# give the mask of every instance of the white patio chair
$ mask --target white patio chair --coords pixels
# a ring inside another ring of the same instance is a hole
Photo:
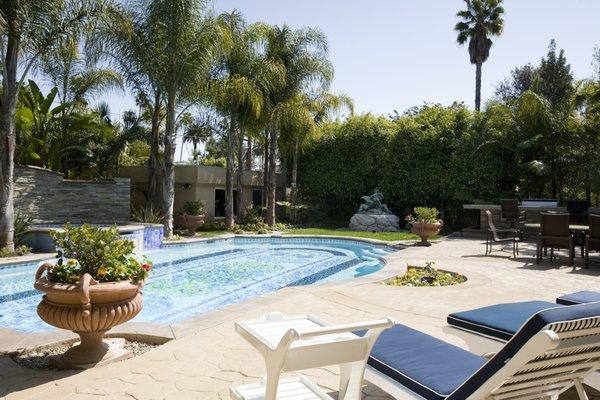
[[[229,389],[233,400],[273,400],[277,399],[296,400],[333,400],[326,393],[303,376],[295,378],[280,379],[282,372],[296,371],[330,365],[340,364],[340,377],[339,400],[360,400],[365,367],[370,351],[381,332],[394,324],[393,320],[387,318],[374,321],[337,325],[331,325],[313,316],[285,316],[280,313],[271,313],[253,321],[243,321],[235,324],[236,331],[250,343],[263,356],[268,374],[260,383],[239,386]],[[363,336],[359,336],[351,332],[361,330],[367,333]]]

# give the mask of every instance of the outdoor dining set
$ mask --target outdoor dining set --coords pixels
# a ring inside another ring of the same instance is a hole
[[[486,255],[490,254],[494,243],[511,243],[514,257],[518,254],[519,244],[525,236],[529,236],[533,233],[537,233],[536,261],[538,265],[550,252],[550,260],[554,260],[554,250],[559,249],[568,250],[569,258],[569,264],[572,265],[576,256],[576,250],[578,246],[586,268],[590,265],[590,253],[600,251],[600,216],[588,213],[588,203],[580,200],[571,201],[567,202],[567,212],[547,211],[539,212],[539,222],[529,222],[526,217],[526,211],[520,210],[518,199],[502,199],[501,204],[501,217],[508,227],[498,229],[494,223],[491,211],[485,210],[488,221],[488,226],[486,244]]]

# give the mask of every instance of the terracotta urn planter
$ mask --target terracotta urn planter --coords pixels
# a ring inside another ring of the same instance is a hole
[[[124,340],[104,340],[104,335],[108,330],[133,318],[140,312],[143,306],[143,300],[140,291],[143,282],[135,283],[130,281],[99,283],[88,274],[83,275],[78,284],[51,283],[43,273],[53,265],[45,264],[40,266],[36,274],[35,288],[45,293],[37,308],[37,312],[40,318],[52,326],[72,331],[80,336],[80,344],[71,348],[60,357],[60,363],[63,368],[88,368],[127,358],[132,354],[122,347]]]
[[[411,232],[421,237],[421,242],[417,243],[418,246],[431,246],[428,240],[429,238],[439,234],[440,231],[443,225],[443,221],[439,220],[437,222],[431,223],[432,222],[416,221],[411,223],[412,225]]]
[[[205,214],[199,215],[191,215],[184,213],[177,215],[177,223],[182,227],[187,229],[190,235],[194,235],[196,230],[204,224],[205,220]]]

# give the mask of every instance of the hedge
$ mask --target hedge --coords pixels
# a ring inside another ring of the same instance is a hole
[[[500,198],[504,192],[502,155],[491,152],[477,152],[478,147],[485,141],[492,138],[497,128],[476,117],[462,105],[443,107],[435,105],[426,105],[394,120],[369,114],[353,117],[343,122],[327,124],[322,127],[322,135],[307,146],[299,161],[299,188],[303,199],[320,210],[332,221],[347,220],[355,213],[361,203],[360,197],[371,193],[377,188],[384,194],[386,203],[395,214],[402,217],[416,206],[433,206],[438,208],[448,223],[456,223],[463,203]]]

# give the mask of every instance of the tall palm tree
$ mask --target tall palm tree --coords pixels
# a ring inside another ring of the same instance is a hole
[[[241,14],[237,11],[220,15],[219,22],[225,34],[228,49],[223,55],[218,66],[221,76],[216,83],[213,90],[213,102],[218,111],[228,119],[229,125],[227,132],[227,147],[225,219],[228,228],[234,225],[234,214],[233,193],[235,160],[237,152],[238,165],[236,177],[237,189],[237,220],[241,222],[243,210],[243,141],[247,132],[254,129],[263,122],[263,108],[265,104],[265,98],[273,87],[283,84],[283,67],[272,60],[263,58],[258,50],[260,42],[265,39],[269,28],[261,24],[247,26]]]
[[[166,114],[164,140],[163,185],[163,213],[165,217],[165,235],[168,239],[173,236],[174,176],[175,142],[178,113],[178,108],[189,101],[200,101],[206,91],[214,61],[221,44],[221,32],[215,20],[210,16],[205,0],[150,0],[146,12],[155,42],[153,48],[157,50],[153,55],[154,62],[150,69],[150,75],[156,77],[156,82],[166,98]]]
[[[57,43],[63,38],[78,34],[91,17],[100,18],[102,9],[107,2],[92,0],[51,0],[43,1],[17,0],[0,1],[0,42],[2,46],[0,57],[0,68],[2,72],[2,91],[0,105],[0,245],[10,250],[14,248],[14,216],[13,193],[14,155],[16,141],[15,122],[16,107],[19,91],[31,68],[39,62],[42,55],[54,51]]]
[[[501,5],[503,0],[464,0],[466,4],[466,9],[458,12],[457,16],[462,20],[455,25],[455,30],[458,32],[457,41],[461,46],[468,41],[468,47],[470,58],[470,62],[476,66],[476,80],[475,103],[475,109],[479,112],[481,103],[481,87],[482,65],[488,58],[492,44],[491,36],[499,36],[502,32],[504,22],[502,16],[504,13],[504,9]]]
[[[275,225],[275,205],[277,146],[278,140],[286,119],[286,111],[292,109],[292,104],[298,94],[314,90],[327,90],[333,77],[333,67],[328,58],[328,45],[324,34],[318,30],[309,28],[294,30],[285,25],[281,27],[272,27],[269,31],[267,39],[266,58],[272,60],[286,68],[284,84],[270,93],[268,107],[264,107],[269,113],[267,132],[269,136],[268,161],[267,222],[271,225]]]
[[[157,72],[154,68],[154,55],[158,51],[157,42],[153,36],[155,32],[148,18],[145,8],[134,5],[128,8],[118,7],[111,8],[111,14],[108,19],[109,23],[103,26],[102,33],[98,37],[102,43],[103,53],[106,59],[123,75],[128,86],[132,89],[136,96],[136,102],[150,124],[150,156],[148,162],[148,179],[147,197],[152,206],[159,210],[162,203],[158,197],[159,179],[159,155],[161,144],[161,129],[165,116],[163,92],[158,84]]]

